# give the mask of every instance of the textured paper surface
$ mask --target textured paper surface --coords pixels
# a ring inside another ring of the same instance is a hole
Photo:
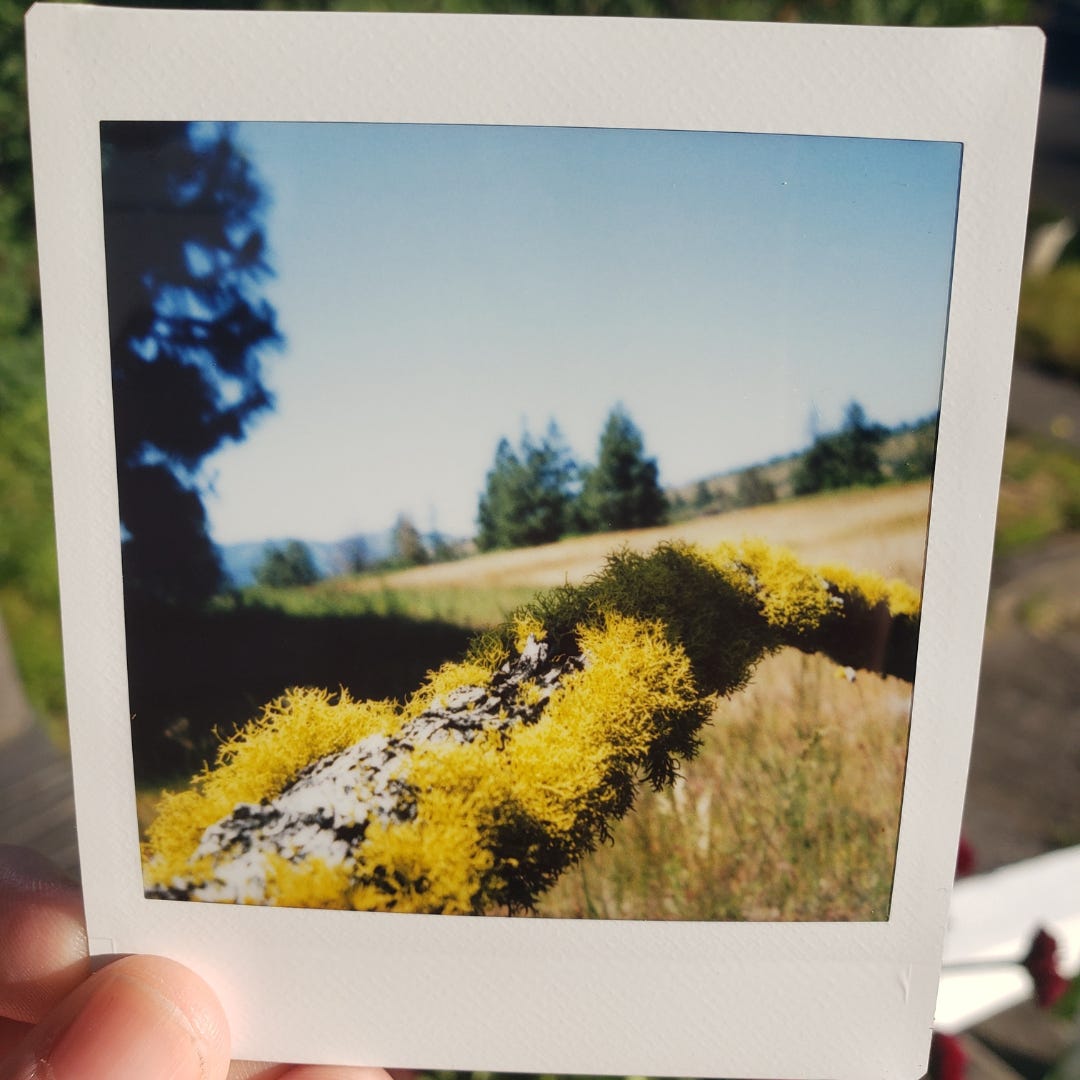
[[[89,934],[117,951],[168,954],[202,972],[226,1002],[238,1057],[498,1070],[766,1077],[917,1077],[926,1059],[970,745],[1003,436],[1042,49],[1042,35],[1031,30],[898,30],[559,18],[137,11],[40,4],[29,14],[30,88],[69,705]],[[952,296],[909,756],[891,918],[884,924],[724,924],[541,921],[300,911],[148,901],[142,895],[129,736],[105,291],[98,124],[103,119],[318,120],[647,127],[959,141],[964,146]]]

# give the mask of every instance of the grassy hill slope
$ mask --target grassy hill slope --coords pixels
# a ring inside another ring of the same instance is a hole
[[[786,546],[810,562],[839,561],[918,584],[922,574],[922,557],[929,506],[929,482],[836,492],[703,517],[653,528],[576,537],[539,547],[486,553],[458,561],[413,568],[392,573],[339,579],[320,588],[351,593],[374,593],[382,590],[413,591],[453,588],[488,590],[495,588],[541,588],[579,582],[600,568],[607,553],[624,546],[645,552],[661,541],[676,539],[704,546],[756,536]]]

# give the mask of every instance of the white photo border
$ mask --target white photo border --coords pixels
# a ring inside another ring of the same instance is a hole
[[[69,710],[87,919],[94,954],[145,952],[169,955],[201,972],[225,1002],[237,1056],[261,1059],[485,1070],[749,1077],[917,1078],[925,1067],[970,749],[1005,418],[1043,45],[1042,34],[1030,29],[919,30],[545,17],[141,11],[38,3],[28,16],[31,113]],[[129,727],[101,200],[99,124],[103,120],[361,121],[712,130],[949,141],[963,143],[959,212],[916,683],[892,906],[888,923],[794,924],[574,921],[306,911],[149,900],[143,897]]]

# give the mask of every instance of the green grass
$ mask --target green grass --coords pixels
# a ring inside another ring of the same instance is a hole
[[[386,586],[374,575],[349,579],[334,579],[308,587],[274,589],[263,587],[248,588],[231,598],[224,598],[216,602],[218,609],[245,607],[279,611],[297,617],[332,616],[394,617],[420,621],[435,621],[473,629],[485,629],[504,621],[512,610],[532,598],[537,590],[527,586],[480,587],[444,586],[409,588]]]
[[[55,736],[63,731],[66,710],[60,638],[59,599],[40,332],[4,323],[17,321],[17,312],[0,309],[0,613],[12,643],[15,661],[30,703]]]
[[[995,554],[1005,555],[1080,527],[1080,458],[1068,448],[1028,436],[1011,436],[1006,443],[995,540]]]
[[[1022,285],[1018,321],[1018,356],[1042,368],[1075,380],[1080,379],[1080,263],[1072,262],[1060,265],[1046,274],[1026,276]]]

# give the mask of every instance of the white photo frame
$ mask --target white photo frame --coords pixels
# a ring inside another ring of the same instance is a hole
[[[925,1070],[970,747],[1005,420],[1043,42],[1029,29],[913,30],[565,18],[142,11],[37,4],[28,17],[30,97],[69,712],[87,921],[93,954],[144,952],[168,955],[201,973],[223,998],[237,1057],[443,1069],[760,1077],[917,1077]],[[132,777],[101,205],[99,123],[108,120],[255,120],[673,129],[955,142],[963,149],[943,387],[906,778],[889,921],[849,924],[622,922],[440,917],[164,902],[143,896]]]

